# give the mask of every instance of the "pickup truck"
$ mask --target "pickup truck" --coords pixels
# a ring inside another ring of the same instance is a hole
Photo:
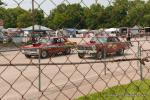
[[[67,39],[68,38],[60,37],[46,37],[39,39],[40,40],[36,43],[34,43],[30,45],[23,46],[21,47],[22,51],[22,53],[26,56],[24,57],[31,58],[31,56],[39,56],[39,54],[41,58],[45,58],[49,56],[50,55],[61,53],[66,54],[66,55],[71,53],[71,49],[75,47],[76,43],[77,42],[72,42]]]
[[[122,55],[124,54],[124,50],[129,49],[129,47],[130,47],[128,42],[121,42],[119,38],[115,36],[101,36],[97,37],[92,37],[90,41],[90,42],[82,44],[77,45],[77,49],[78,55],[79,58],[83,58],[86,56],[84,55],[89,55],[93,56],[97,59],[107,58],[105,57],[109,54],[114,54],[114,53],[118,55]]]

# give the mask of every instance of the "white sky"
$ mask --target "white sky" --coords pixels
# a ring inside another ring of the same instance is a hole
[[[79,3],[83,6],[87,6],[88,8],[91,4],[95,3],[95,0],[35,0],[36,4],[35,2],[35,7],[36,9],[39,5],[40,3],[40,9],[45,10],[43,11],[47,14],[49,14],[50,10],[56,8],[56,6],[62,3],[64,3],[68,4],[68,2],[71,3]],[[20,3],[20,7],[25,9],[27,10],[32,8],[32,0],[2,0],[3,2],[7,4],[6,8],[13,8],[18,6],[18,3]],[[98,4],[99,3],[105,6],[109,5],[113,0],[98,0]],[[142,0],[145,1],[149,1],[147,0]]]
[[[85,6],[85,5],[89,7],[91,4],[95,3],[95,0],[39,0],[35,0],[36,3],[35,4],[36,9],[38,6],[38,4],[40,4],[40,8],[47,14],[49,14],[50,10],[56,8],[56,6],[62,3],[63,2],[67,4],[69,3],[67,2],[72,3],[79,3],[83,6]],[[27,9],[27,10],[32,8],[32,0],[1,0],[7,4],[6,8],[12,8],[17,7],[18,4],[16,3],[20,3],[20,7],[26,9]],[[99,3],[106,6],[107,5],[110,3],[108,2],[113,0],[98,0],[98,4]],[[84,4],[81,2],[82,1],[84,2]]]

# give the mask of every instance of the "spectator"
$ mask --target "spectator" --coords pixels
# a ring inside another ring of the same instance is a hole
[[[126,38],[126,39],[130,45],[131,46],[133,46],[131,42],[131,34],[132,33],[128,32]]]

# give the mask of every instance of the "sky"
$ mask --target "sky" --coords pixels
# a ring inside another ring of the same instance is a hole
[[[43,11],[47,14],[49,14],[50,10],[51,10],[57,7],[57,5],[61,4],[62,3],[70,4],[75,3],[79,3],[83,6],[87,6],[88,8],[91,4],[95,3],[95,0],[35,0],[35,8],[38,8],[40,4],[40,9],[45,10]],[[3,2],[7,4],[8,5],[4,7],[8,8],[12,8],[17,7],[20,2],[20,7],[25,9],[27,10],[32,8],[32,0],[2,0]],[[113,1],[111,0],[98,0],[98,4],[99,3],[105,6],[109,4],[109,1]]]
[[[38,8],[40,4],[40,9],[44,10],[45,14],[48,15],[50,11],[51,10],[57,7],[57,5],[61,4],[62,3],[70,4],[75,3],[79,3],[83,6],[87,6],[88,8],[91,4],[95,3],[95,0],[35,0],[35,8]],[[32,8],[32,0],[2,0],[3,2],[7,4],[8,5],[4,7],[9,8],[13,8],[18,6],[19,3],[20,5],[20,7],[25,9],[27,10]],[[98,0],[98,4],[99,3],[105,6],[109,5],[113,0]],[[144,0],[142,1],[146,1],[148,0]]]

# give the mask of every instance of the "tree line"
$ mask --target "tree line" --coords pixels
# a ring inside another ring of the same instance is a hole
[[[15,27],[22,28],[27,27],[33,24],[37,24],[46,26],[52,29],[69,28],[74,28],[83,29],[81,28],[90,29],[108,28],[113,27],[131,27],[135,25],[146,26],[150,26],[150,0],[146,2],[145,2],[141,0],[116,0],[110,5],[106,6],[106,7],[100,4],[93,4],[89,7],[84,7],[79,4],[67,4],[69,5],[63,4],[65,3],[59,5],[54,9],[50,10],[50,14],[46,16],[45,12],[42,10],[37,9],[31,10],[26,10],[19,7],[13,8],[6,8],[2,6],[0,8],[0,19],[3,19],[5,23],[4,26],[6,28],[17,28]],[[3,4],[0,0],[0,5]]]

